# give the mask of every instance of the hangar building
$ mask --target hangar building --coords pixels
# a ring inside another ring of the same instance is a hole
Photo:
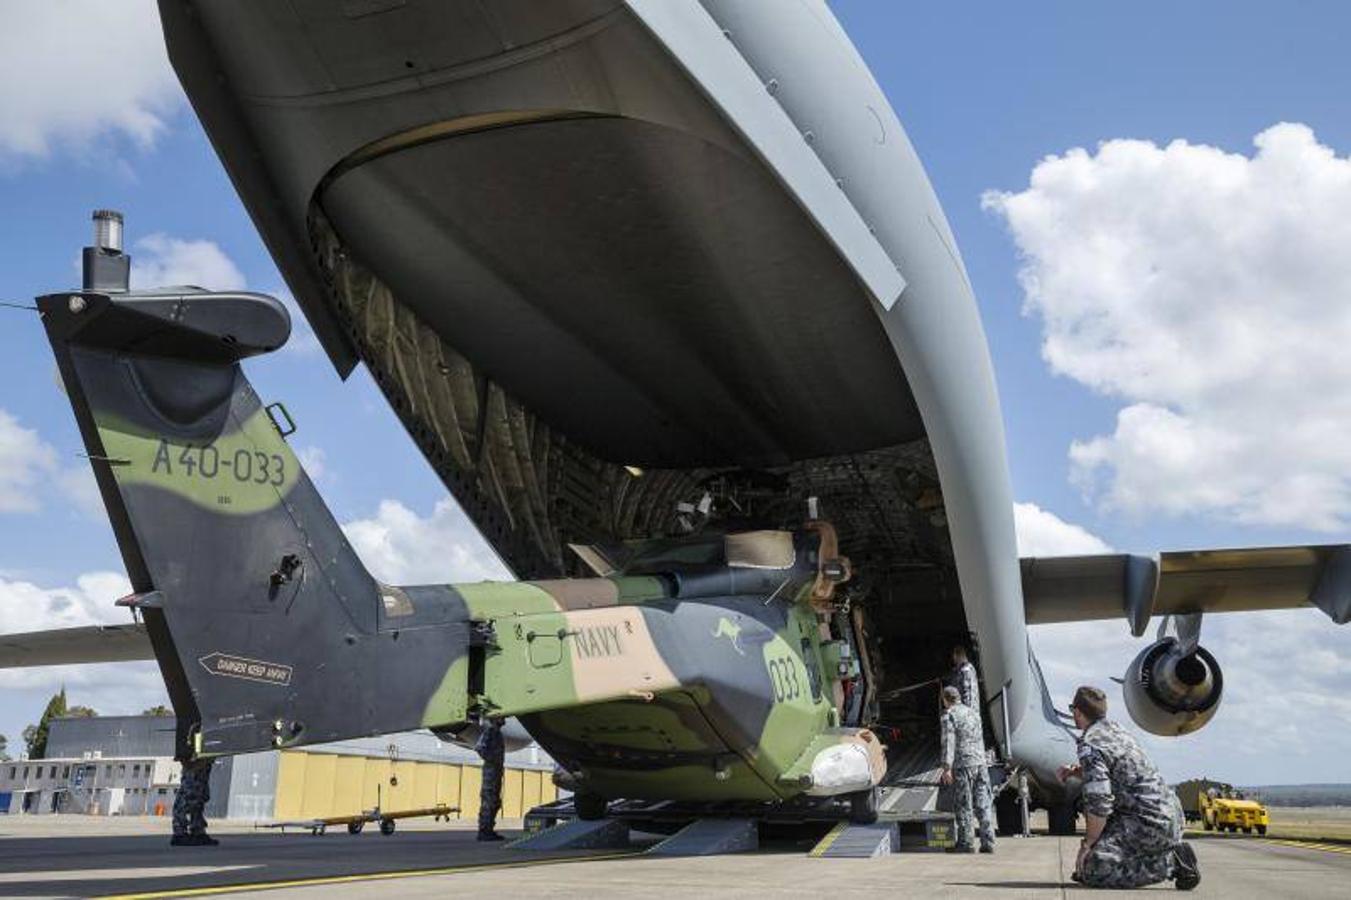
[[[377,805],[389,811],[445,804],[459,809],[458,818],[477,817],[481,764],[474,752],[441,741],[429,732],[421,731],[312,746],[301,750],[277,750],[226,758],[213,766],[208,817],[256,821],[352,814]],[[131,716],[52,719],[45,759],[0,762],[0,813],[81,813],[101,815],[168,815],[179,783],[179,765],[172,759],[175,725],[173,717]],[[551,759],[535,745],[508,755],[503,791],[503,817],[518,817],[534,805],[556,799]]]

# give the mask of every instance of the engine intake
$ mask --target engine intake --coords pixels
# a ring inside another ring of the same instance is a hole
[[[1176,637],[1166,637],[1142,651],[1128,667],[1123,683],[1123,692],[1128,710],[1135,723],[1148,732],[1163,736],[1177,736],[1197,731],[1208,723],[1218,708],[1222,696],[1223,682],[1222,672],[1215,658],[1199,644],[1193,653],[1184,653]]]

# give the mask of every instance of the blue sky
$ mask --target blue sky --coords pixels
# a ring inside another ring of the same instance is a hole
[[[1092,322],[1112,324],[1105,342],[1150,360],[1149,326],[1168,333],[1181,348],[1199,343],[1190,309],[1224,308],[1232,318],[1216,325],[1238,334],[1262,326],[1262,298],[1273,294],[1316,342],[1342,333],[1307,310],[1348,306],[1340,268],[1252,297],[1242,290],[1282,264],[1257,248],[1233,253],[1261,270],[1226,272],[1238,293],[1206,295],[1204,282],[1226,237],[1223,227],[1189,259],[1169,254],[1215,222],[1292,197],[1306,198],[1291,227],[1333,216],[1303,243],[1315,248],[1343,219],[1319,206],[1341,171],[1308,147],[1327,148],[1336,161],[1351,152],[1350,62],[1343,45],[1351,9],[1333,2],[1278,6],[1243,2],[1140,3],[1111,8],[1096,4],[902,4],[839,0],[831,5],[889,97],[924,161],[957,236],[983,315],[1001,393],[1016,498],[1043,510],[1019,518],[1039,552],[1109,546],[1128,550],[1342,541],[1351,501],[1329,500],[1315,531],[1300,491],[1339,499],[1347,489],[1340,458],[1311,458],[1305,445],[1351,441],[1351,427],[1332,417],[1308,441],[1279,444],[1253,463],[1253,432],[1233,405],[1251,386],[1241,374],[1215,373],[1224,353],[1178,362],[1179,379],[1109,370],[1102,345],[1083,339]],[[131,252],[164,272],[209,262],[256,290],[281,291],[284,286],[208,143],[154,50],[153,8],[142,2],[73,34],[56,13],[32,12],[0,41],[0,111],[0,299],[21,301],[74,283],[93,206],[124,210]],[[301,426],[292,442],[314,461],[326,499],[385,577],[479,575],[494,569],[363,371],[343,384],[303,334],[296,347],[250,366],[261,396],[284,400]],[[0,308],[0,410],[10,418],[10,444],[0,415],[0,525],[0,602],[45,604],[62,625],[106,601],[82,574],[121,571],[109,528],[81,493],[78,438],[35,315]],[[1250,667],[1251,677],[1227,669],[1235,699],[1212,727],[1186,744],[1157,747],[1171,775],[1186,777],[1205,759],[1208,771],[1242,781],[1351,780],[1349,764],[1307,750],[1320,742],[1346,750],[1351,636],[1335,633],[1312,611],[1208,625],[1218,657]],[[0,681],[0,731],[14,743],[58,678],[70,680],[73,700],[116,713],[154,697],[154,675],[144,669],[12,676]],[[1066,222],[1140,237],[1130,256],[1154,260],[1148,290],[1160,299],[1141,320],[1134,306],[1123,313],[1109,286],[1075,274],[1086,248],[1064,239]],[[1135,648],[1112,623],[1041,630],[1033,637],[1057,687],[1120,673]],[[1256,136],[1280,122],[1303,123],[1315,137],[1282,131],[1277,137],[1323,162],[1280,169],[1235,201],[1221,172],[1248,170]],[[1294,677],[1313,706],[1295,726],[1282,719],[1271,692],[1291,683],[1272,662],[1289,656],[1317,658]],[[1181,217],[1131,208],[1126,199],[1155,197],[1211,213],[1179,237],[1163,237]],[[1326,351],[1309,353],[1308,388],[1341,403],[1347,388]],[[1303,407],[1257,389],[1251,415],[1310,421]],[[1263,492],[1261,477],[1307,466],[1322,473],[1316,485]],[[112,111],[91,109],[81,78],[126,84],[104,96]],[[113,58],[106,50],[109,29],[123,29],[147,51]],[[1268,741],[1236,751],[1241,727],[1271,718]],[[442,539],[460,547],[452,573],[423,558]],[[1168,439],[1170,481],[1157,477],[1144,450]],[[1132,430],[1117,420],[1126,408],[1172,415]],[[1329,179],[1289,188],[1270,184],[1320,165]],[[1223,492],[1202,493],[1213,452]],[[75,73],[45,70],[75,56],[89,59]],[[1069,348],[1052,363],[1042,350],[1049,336]],[[0,631],[29,620],[0,608]],[[1258,355],[1233,364],[1251,371],[1274,363]],[[1032,271],[1045,294],[1029,299],[1027,272]],[[1170,304],[1167,297],[1199,282],[1202,290]],[[145,249],[134,245],[153,233],[167,238]],[[1028,188],[1035,168],[1047,186]]]
[[[1066,478],[1066,447],[1074,437],[1110,429],[1116,406],[1066,379],[1051,376],[1039,353],[1040,322],[1021,315],[1022,291],[1014,278],[1015,252],[1003,220],[981,209],[980,195],[988,189],[1017,190],[1026,186],[1031,168],[1044,156],[1118,137],[1164,142],[1179,138],[1249,154],[1254,134],[1281,121],[1305,122],[1344,156],[1351,148],[1351,105],[1345,92],[1351,70],[1340,35],[1351,19],[1351,8],[1333,2],[1284,5],[1244,2],[1143,3],[1119,5],[1049,2],[1034,4],[880,4],[863,0],[840,0],[831,4],[886,92],[926,165],[958,240],[980,304],[999,382],[1015,493],[1087,526],[1119,548],[1150,551],[1165,547],[1290,543],[1321,538],[1293,529],[1240,528],[1224,521],[1162,520],[1096,515]]]

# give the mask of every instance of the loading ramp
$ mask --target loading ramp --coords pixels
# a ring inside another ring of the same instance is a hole
[[[646,851],[647,855],[662,856],[700,856],[753,851],[759,848],[758,823],[752,819],[715,819],[708,818],[696,820]]]
[[[620,819],[584,820],[576,818],[547,827],[534,830],[507,845],[508,849],[553,852],[567,850],[598,849],[623,849],[629,846],[630,827],[626,821]]]
[[[952,846],[954,830],[951,812],[942,808],[944,798],[940,785],[939,744],[937,735],[920,735],[897,750],[880,788],[878,823],[864,826],[849,822],[848,801],[806,797],[783,803],[722,802],[710,803],[630,800],[612,801],[604,823],[623,823],[625,840],[630,830],[675,833],[646,851],[654,855],[703,855],[756,849],[758,825],[822,825],[824,835],[811,852],[812,856],[831,858],[869,858],[910,851],[940,851]],[[546,846],[527,837],[511,845],[521,849],[567,849],[555,842],[590,833],[598,823],[579,820],[571,797],[532,808],[525,817],[525,830],[540,835],[554,835]]]

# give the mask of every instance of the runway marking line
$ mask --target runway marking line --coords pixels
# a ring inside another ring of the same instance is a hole
[[[1260,839],[1262,843],[1328,852],[1346,854],[1351,854],[1351,846],[1345,845],[1338,845],[1289,839]]]
[[[522,868],[548,864],[621,859],[639,855],[640,851],[623,852],[589,856],[556,857],[495,863],[491,862],[423,869],[396,870],[359,874],[313,877],[284,880],[209,886],[123,894],[104,895],[104,900],[157,900],[161,898],[195,897],[296,887],[302,887],[454,874],[477,871]]]

